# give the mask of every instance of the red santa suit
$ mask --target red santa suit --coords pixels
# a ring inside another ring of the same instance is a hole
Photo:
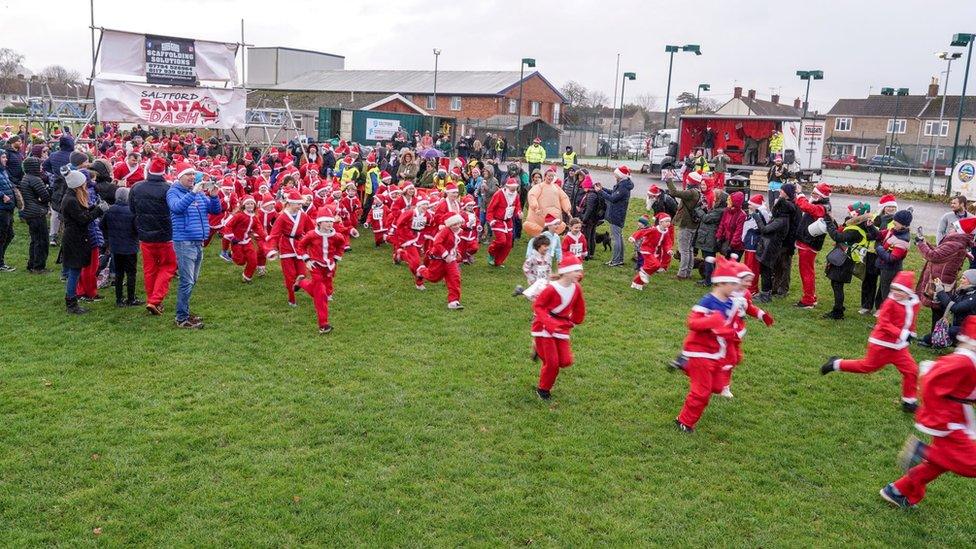
[[[458,186],[452,182],[447,184],[445,188],[445,198],[439,201],[433,209],[435,223],[438,225],[444,224],[446,219],[455,214],[460,213],[462,208],[461,201],[458,197]]]
[[[514,178],[510,178],[504,189],[500,189],[494,193],[486,209],[486,219],[493,234],[493,239],[487,250],[489,257],[489,263],[496,266],[502,266],[510,253],[513,245],[512,234],[515,217],[521,217],[521,202],[516,190],[518,185]]]
[[[889,364],[894,364],[902,376],[902,401],[911,404],[916,402],[918,367],[909,350],[909,338],[915,336],[917,318],[920,307],[919,298],[914,294],[915,282],[914,272],[901,270],[894,278],[890,288],[908,293],[908,298],[902,301],[897,301],[889,296],[883,303],[878,313],[876,324],[868,340],[867,352],[864,358],[855,360],[835,360],[834,365],[835,370],[856,373],[869,373],[877,371]]]
[[[339,200],[337,212],[344,225],[351,227],[355,226],[362,210],[362,203],[355,193],[347,191]]]
[[[217,214],[208,214],[208,223],[210,227],[210,231],[207,239],[204,243],[204,246],[208,246],[215,233],[223,233],[223,228],[237,209],[238,203],[238,198],[233,189],[233,183],[230,179],[225,179],[217,195],[221,205],[221,213]],[[221,246],[223,251],[228,251],[230,248],[230,242],[222,239]]]
[[[406,192],[407,190],[416,188],[410,183],[408,183],[401,188],[398,196],[394,197],[391,206],[391,216],[395,219],[399,219],[401,212],[406,209],[411,208],[417,199],[415,194],[411,195]]]
[[[733,332],[728,339],[727,362],[716,375],[713,385],[713,392],[721,386],[719,393],[727,397],[732,398],[730,387],[733,369],[741,363],[743,359],[742,342],[747,331],[745,319],[747,316],[761,320],[768,327],[773,326],[774,320],[771,314],[755,306],[752,300],[751,292],[746,289],[733,293],[733,306],[731,315]],[[741,262],[738,266],[738,276],[741,280],[746,274],[756,276]]]
[[[797,239],[795,245],[798,252],[798,264],[803,293],[800,303],[804,305],[813,305],[817,303],[816,288],[815,261],[819,250],[815,249],[809,244]],[[813,194],[814,200],[823,203],[813,203],[803,196],[796,197],[796,205],[802,212],[814,220],[823,219],[829,212],[830,204],[825,199],[832,193],[829,185],[822,183],[814,187]]]
[[[463,219],[462,228],[460,233],[461,243],[461,255],[462,261],[469,264],[473,262],[473,258],[479,249],[479,236],[481,232],[481,226],[479,220],[479,216],[475,208],[475,200],[469,195],[463,200],[464,208],[460,214]]]
[[[459,231],[452,230],[452,226],[460,226],[463,222],[463,218],[459,215],[455,214],[445,220],[445,225],[439,230],[434,239],[427,254],[425,264],[421,269],[421,273],[424,279],[434,283],[444,280],[447,287],[447,294],[448,306],[452,308],[459,308],[461,296],[461,277],[458,262],[460,252],[461,240]]]
[[[671,228],[663,229],[658,225],[636,231],[629,239],[632,242],[640,241],[639,252],[642,258],[642,266],[637,272],[632,282],[632,287],[641,291],[649,281],[651,276],[661,268],[660,257],[670,255],[672,242],[668,237]],[[661,211],[656,217],[658,223],[666,219],[671,219],[669,215]]]
[[[421,254],[425,244],[425,236],[429,226],[433,224],[433,215],[428,211],[421,212],[418,208],[410,208],[402,212],[396,224],[395,233],[397,251],[396,256],[397,260],[406,262],[415,278],[418,288],[422,288],[423,280],[419,272],[422,263]],[[420,200],[417,205],[426,204],[426,200]]]
[[[330,327],[328,302],[333,290],[332,283],[338,261],[344,252],[346,239],[342,234],[334,230],[323,232],[317,228],[305,234],[299,242],[297,247],[299,252],[307,258],[307,262],[311,270],[311,276],[300,281],[298,286],[312,297],[318,320],[319,329]],[[324,208],[317,214],[316,223],[326,220],[335,220],[333,213],[329,208]]]
[[[122,161],[117,163],[113,167],[113,178],[118,181],[120,186],[127,187],[132,187],[137,183],[145,179],[145,167],[142,163],[138,163],[135,167],[130,167],[126,162]]]
[[[267,253],[271,250],[268,241],[276,219],[278,214],[277,207],[277,203],[271,195],[258,197],[259,209],[256,214],[259,222],[264,231],[267,236],[259,242],[256,240],[255,245],[257,249],[257,263],[258,267],[262,267],[266,266],[267,258]]]
[[[228,240],[231,244],[233,263],[244,267],[243,278],[244,282],[250,282],[257,267],[257,260],[256,245],[266,240],[266,234],[256,212],[247,213],[244,209],[232,215],[223,228],[224,239]],[[245,197],[243,204],[257,204],[253,197]]]
[[[578,282],[566,287],[560,281],[554,281],[543,289],[533,302],[534,315],[531,327],[535,350],[542,362],[539,378],[538,389],[545,391],[551,390],[561,369],[571,366],[574,361],[570,340],[570,332],[577,325],[582,324],[585,318],[586,306],[581,286]],[[565,256],[559,264],[558,274],[582,270],[582,261],[574,256]]]
[[[893,487],[908,499],[910,505],[915,505],[925,497],[927,485],[947,471],[966,477],[976,477],[976,422],[973,404],[976,399],[976,352],[959,347],[954,353],[940,358],[933,364],[928,362],[923,363],[921,382],[921,404],[916,413],[916,427],[922,432],[932,436],[932,443],[923,447],[921,453],[922,461],[909,469],[905,475],[893,483]],[[976,343],[976,317],[968,317],[964,322],[958,340],[971,344]]]
[[[301,209],[293,215],[284,209],[277,217],[267,240],[269,250],[267,254],[269,258],[280,257],[284,282],[288,295],[288,301],[291,306],[295,304],[294,284],[297,277],[306,273],[304,258],[297,248],[298,241],[306,234],[314,229],[315,225],[310,216]],[[296,191],[292,191],[287,198],[288,204],[302,204],[302,198]]]
[[[568,232],[562,237],[561,244],[562,252],[563,256],[570,255],[583,259],[588,254],[588,243],[583,233],[573,234],[572,232]]]
[[[389,226],[392,221],[390,215],[390,208],[380,197],[376,197],[372,202],[371,208],[367,216],[367,221],[373,233],[375,246],[379,247],[387,240],[387,236],[389,232]]]

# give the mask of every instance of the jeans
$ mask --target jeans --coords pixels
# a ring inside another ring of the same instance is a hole
[[[583,225],[583,233],[587,241],[588,249],[586,258],[592,258],[594,255],[596,244],[596,222],[585,222]]]
[[[786,296],[789,292],[791,276],[793,254],[791,250],[782,250],[778,259],[773,274],[773,294],[780,296]]]
[[[624,246],[622,236],[622,227],[610,224],[610,231],[612,251],[612,255],[611,264],[622,264],[624,260]]]
[[[66,298],[76,298],[76,290],[81,274],[81,269],[71,268],[66,268]]]
[[[677,276],[682,277],[690,277],[694,262],[693,246],[696,234],[696,230],[691,228],[680,228],[678,231],[678,247],[680,255],[680,262]]]
[[[180,278],[178,288],[176,310],[176,321],[181,322],[187,320],[190,314],[190,300],[194,286],[199,276],[203,258],[203,241],[173,241],[177,262],[178,274]]]
[[[13,239],[14,235],[13,228],[13,211],[4,210],[0,210],[0,266],[5,265],[5,253],[9,244]]]
[[[45,217],[33,217],[25,219],[29,229],[30,239],[28,266],[28,270],[40,270],[46,268],[46,262],[48,258],[49,250],[49,239],[47,221]]]

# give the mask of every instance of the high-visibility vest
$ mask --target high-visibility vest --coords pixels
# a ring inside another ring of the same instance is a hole
[[[533,144],[526,149],[525,154],[525,160],[529,163],[540,163],[544,162],[546,158],[546,154],[545,150],[542,146]]]
[[[860,227],[856,225],[848,225],[843,230],[859,233],[861,237],[860,241],[853,243],[848,246],[847,253],[855,263],[863,263],[865,257],[868,251],[868,241],[866,232]]]
[[[577,156],[575,151],[570,153],[563,153],[563,163],[564,169],[570,169],[575,163],[576,156]]]

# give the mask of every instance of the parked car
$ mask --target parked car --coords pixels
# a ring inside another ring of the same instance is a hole
[[[859,164],[858,159],[855,155],[851,154],[852,155],[843,155],[824,158],[822,162],[823,168],[830,169],[835,169],[852,170],[858,168]]]
[[[946,169],[949,165],[948,163],[948,159],[941,158],[934,160],[936,173],[940,174],[944,173]],[[926,170],[931,170],[933,165],[933,160],[929,160],[922,163],[921,167]]]
[[[911,165],[893,156],[887,155],[875,155],[867,162],[868,170],[873,171],[884,168],[903,169],[908,169],[912,167]]]

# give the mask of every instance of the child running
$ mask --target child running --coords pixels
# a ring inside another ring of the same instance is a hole
[[[579,282],[583,274],[582,260],[574,256],[567,256],[559,264],[557,278],[542,290],[533,304],[534,316],[531,328],[531,334],[534,339],[534,357],[540,358],[542,362],[537,389],[538,396],[544,400],[551,399],[551,390],[561,369],[571,366],[574,360],[570,343],[570,331],[585,320],[586,306],[581,286]]]
[[[527,279],[527,288],[516,286],[512,297],[521,295],[531,301],[535,299],[548,284],[551,271],[551,262],[547,254],[550,244],[548,239],[532,239],[530,251],[523,265],[523,272]]]

